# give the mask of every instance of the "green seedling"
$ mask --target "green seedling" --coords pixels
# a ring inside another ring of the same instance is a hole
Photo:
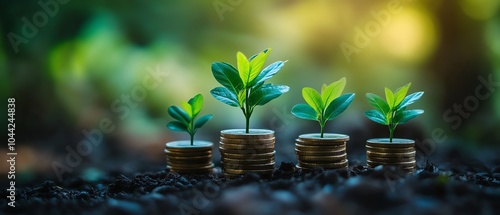
[[[222,85],[211,90],[211,94],[218,100],[226,104],[234,107],[238,107],[242,110],[246,120],[246,133],[249,133],[250,118],[256,106],[261,106],[289,91],[289,87],[284,85],[274,85],[269,83],[265,83],[265,81],[276,75],[286,62],[282,61],[277,61],[262,69],[271,49],[267,49],[247,59],[243,53],[237,52],[237,69],[231,65],[225,62],[214,62],[211,67],[213,75],[218,82]]]
[[[416,92],[407,96],[406,95],[412,83],[410,83],[396,90],[395,94],[389,89],[385,87],[385,94],[386,98],[385,102],[381,97],[371,93],[367,93],[366,95],[368,102],[376,109],[370,110],[365,112],[366,117],[375,122],[389,127],[390,135],[390,142],[392,142],[393,136],[394,131],[397,125],[405,123],[419,115],[424,113],[424,111],[419,109],[407,110],[407,106],[415,102],[423,96],[424,92]]]
[[[200,112],[203,106],[203,97],[201,94],[197,94],[187,102],[182,101],[181,104],[182,108],[177,106],[171,106],[168,108],[168,112],[171,117],[175,119],[175,121],[172,121],[167,124],[167,127],[173,131],[188,132],[191,138],[191,146],[194,142],[194,136],[197,130],[203,126],[206,122],[210,120],[213,116],[212,114],[208,114],[200,117],[198,120],[194,120]]]
[[[323,138],[325,125],[327,121],[332,120],[344,111],[352,102],[355,96],[354,92],[342,95],[341,96],[346,84],[346,78],[341,78],[341,79],[327,86],[326,84],[322,86],[321,94],[312,88],[307,87],[302,90],[303,97],[307,104],[297,104],[292,109],[292,114],[299,118],[318,121],[321,129],[321,138]]]

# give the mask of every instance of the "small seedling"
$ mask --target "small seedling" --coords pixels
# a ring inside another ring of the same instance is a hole
[[[284,61],[277,61],[262,69],[271,49],[267,49],[248,59],[242,52],[237,53],[237,69],[228,63],[222,62],[216,62],[212,63],[212,73],[216,80],[222,85],[211,90],[211,94],[218,100],[226,104],[234,107],[238,107],[242,110],[246,120],[246,133],[249,133],[249,126],[250,118],[256,106],[261,106],[266,104],[272,100],[277,98],[288,91],[290,87],[283,85],[274,85],[264,82],[277,74],[284,64]]]
[[[181,102],[182,108],[175,106],[169,106],[168,111],[169,115],[177,121],[168,122],[167,127],[173,131],[188,132],[191,138],[191,146],[194,142],[194,136],[197,130],[213,117],[213,115],[209,114],[202,116],[197,120],[195,122],[195,119],[200,112],[203,106],[203,97],[201,94],[197,94],[187,102]]]
[[[321,129],[321,138],[323,138],[325,125],[327,121],[332,120],[344,111],[352,102],[355,96],[354,92],[342,95],[341,96],[346,84],[346,78],[341,78],[341,79],[327,86],[326,84],[322,86],[321,94],[312,88],[307,87],[302,90],[303,97],[307,104],[297,104],[292,109],[292,114],[299,118],[318,121]]]
[[[407,106],[415,102],[423,96],[424,92],[418,92],[411,94],[407,96],[406,95],[412,83],[410,83],[396,90],[394,94],[390,89],[386,88],[385,89],[386,102],[380,97],[376,95],[371,93],[367,93],[366,95],[368,102],[376,109],[367,111],[366,110],[365,114],[369,119],[377,123],[384,125],[388,125],[390,133],[390,142],[392,142],[393,136],[394,131],[397,125],[405,123],[419,115],[424,113],[424,111],[419,109],[410,110],[406,110]]]

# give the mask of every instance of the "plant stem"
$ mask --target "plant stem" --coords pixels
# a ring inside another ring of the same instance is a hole
[[[246,133],[249,133],[249,118],[250,117],[246,116]]]
[[[319,137],[323,138],[324,136],[324,124],[321,124],[320,122],[321,132],[321,136]]]
[[[248,96],[249,98],[249,88],[247,88],[245,94],[246,98],[245,99],[245,110],[246,126],[246,133],[249,133],[249,124],[251,113],[249,109]]]
[[[194,118],[192,123],[191,121],[191,130],[190,134],[191,142],[191,146],[195,145],[194,144],[194,136],[195,132],[194,130],[194,126],[195,122],[194,124]]]
[[[392,143],[393,137],[393,135],[395,128],[396,125],[393,124],[393,120],[395,116],[395,112],[393,112],[392,111],[391,116],[389,123],[390,139],[390,143]]]
[[[323,138],[324,136],[324,129],[326,122],[324,115],[324,110],[323,112],[320,116],[319,122],[320,124],[320,130],[321,134],[320,138]]]
[[[389,125],[390,135],[390,142],[392,143],[393,138],[394,126],[393,128],[392,124]]]

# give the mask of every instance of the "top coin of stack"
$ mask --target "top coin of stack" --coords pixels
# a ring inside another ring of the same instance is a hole
[[[367,148],[367,163],[369,167],[375,167],[379,165],[389,165],[396,166],[404,170],[409,172],[413,172],[415,167],[416,160],[415,159],[416,152],[415,147],[415,141],[407,139],[402,139],[394,138],[391,143],[388,138],[379,138],[377,139],[371,139],[367,141],[366,150]]]
[[[224,175],[228,177],[235,177],[248,172],[252,172],[263,175],[271,175],[274,169],[274,163],[275,165],[274,156],[275,155],[274,146],[275,142],[274,131],[261,129],[250,129],[250,133],[246,133],[244,129],[231,129],[221,131],[220,148],[222,162]]]
[[[212,172],[214,165],[212,162],[212,149],[213,143],[206,141],[202,141],[196,140],[192,146],[190,141],[176,141],[167,143],[165,151],[166,155],[167,164],[167,168],[170,168],[173,172],[184,173],[207,174]]]
[[[299,162],[297,167],[307,169],[313,169],[317,167],[321,167],[327,169],[348,168],[348,162],[346,152],[346,143],[349,139],[349,136],[340,134],[336,134],[326,133],[322,139],[320,134],[306,134],[300,135],[298,139],[296,139],[295,150]]]

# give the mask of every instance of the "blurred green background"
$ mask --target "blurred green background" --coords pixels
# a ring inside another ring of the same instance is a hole
[[[346,112],[327,125],[326,131],[350,134],[349,151],[362,153],[367,138],[388,136],[387,128],[367,120],[362,113],[370,108],[364,96],[367,91],[382,95],[384,86],[395,89],[409,82],[413,83],[410,92],[425,91],[424,99],[411,106],[426,110],[424,115],[396,129],[395,136],[423,140],[431,138],[436,129],[443,129],[447,142],[484,147],[496,146],[500,138],[500,98],[497,86],[481,87],[480,94],[489,94],[488,98],[478,99],[475,90],[484,83],[478,79],[500,81],[500,0],[416,0],[412,1],[368,0],[343,1],[311,0],[257,0],[173,1],[169,0],[131,1],[104,0],[72,1],[41,0],[49,9],[35,1],[4,1],[0,9],[2,42],[0,46],[0,84],[2,101],[11,96],[16,99],[16,134],[18,158],[17,168],[25,181],[42,177],[55,177],[51,165],[53,161],[64,162],[67,146],[74,147],[85,138],[81,130],[97,129],[102,118],[110,118],[116,130],[104,136],[103,144],[95,147],[90,155],[85,157],[75,172],[97,173],[106,169],[125,170],[142,170],[164,162],[164,143],[172,140],[187,139],[188,135],[169,131],[165,126],[170,119],[166,109],[201,92],[205,98],[203,113],[214,113],[214,118],[195,137],[218,142],[219,131],[228,128],[244,128],[244,117],[240,110],[218,102],[208,92],[219,85],[212,76],[210,66],[212,61],[225,61],[236,65],[236,52],[241,51],[249,56],[270,47],[274,48],[266,64],[279,60],[289,60],[281,72],[270,81],[277,84],[286,84],[292,88],[289,92],[264,107],[257,108],[252,118],[251,127],[273,129],[277,136],[277,161],[295,161],[294,140],[299,134],[320,131],[317,123],[295,118],[289,113],[294,104],[302,103],[301,89],[307,86],[319,89],[323,83],[330,83],[342,77],[347,77],[346,92],[356,92],[355,101]],[[369,33],[367,46],[346,57],[341,48],[343,42],[356,47],[357,28]],[[137,91],[151,75],[152,70],[169,76],[161,77],[153,90]],[[139,92],[141,100],[125,105],[122,97]],[[6,123],[6,108],[3,104],[0,119]],[[398,13],[391,13],[389,8],[398,3]],[[113,110],[114,107],[128,107],[128,112]],[[374,14],[389,14],[381,21]],[[36,28],[36,34],[29,27],[26,20]],[[1,147],[1,153],[6,153],[7,147]],[[1,168],[7,170],[7,163]]]

